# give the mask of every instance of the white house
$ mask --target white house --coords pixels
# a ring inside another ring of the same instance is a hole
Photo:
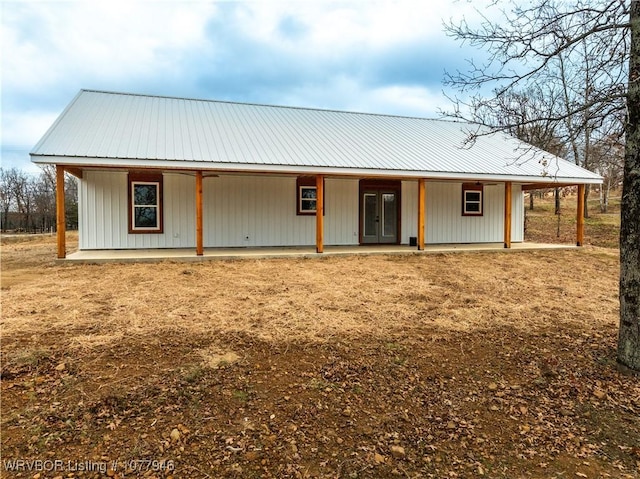
[[[524,230],[523,190],[553,186],[578,185],[579,197],[584,202],[584,185],[602,183],[600,176],[499,132],[479,136],[473,144],[465,144],[474,125],[441,120],[81,90],[30,153],[34,163],[57,165],[59,200],[64,199],[63,180],[64,170],[79,177],[79,249],[193,248],[201,256],[204,248],[314,245],[319,253],[325,245],[410,244],[421,250],[425,244],[456,243],[523,242]],[[58,257],[65,257],[64,230],[64,206],[58,209]],[[578,214],[577,244],[582,244],[582,215]]]

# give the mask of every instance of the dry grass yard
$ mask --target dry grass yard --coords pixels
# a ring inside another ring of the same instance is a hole
[[[2,477],[54,478],[96,477],[253,478],[472,478],[640,478],[640,379],[620,373],[616,365],[618,250],[591,246],[579,251],[360,257],[223,261],[187,263],[80,265],[54,262],[54,238],[46,237],[24,242],[5,241],[2,247]],[[27,470],[38,459],[52,470]],[[8,472],[17,459],[24,460],[24,467]]]
[[[556,216],[554,212],[555,208],[552,190],[549,190],[544,199],[534,198],[534,211],[528,210],[529,202],[528,196],[525,201],[527,208],[525,212],[525,222],[526,226],[525,237],[527,241],[547,243],[574,243],[576,238],[576,196],[570,195],[561,198],[561,204],[560,215]],[[614,191],[611,196],[610,203],[607,213],[601,213],[597,193],[592,193],[588,201],[589,207],[589,217],[585,219],[585,244],[609,248],[619,248],[620,206],[620,191]]]

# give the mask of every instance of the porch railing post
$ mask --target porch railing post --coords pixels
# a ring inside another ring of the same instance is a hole
[[[317,175],[316,178],[316,253],[323,253],[324,247],[324,236],[323,225],[324,213],[323,209],[324,203],[324,175]]]
[[[417,245],[419,250],[424,250],[425,244],[425,234],[426,210],[425,206],[426,192],[425,179],[421,177],[418,181],[418,233],[417,231],[418,238]]]
[[[62,259],[66,258],[66,228],[65,205],[65,193],[64,189],[65,185],[64,168],[62,165],[56,165],[56,215],[57,237],[57,258]]]

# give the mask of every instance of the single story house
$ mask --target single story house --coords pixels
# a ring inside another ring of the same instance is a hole
[[[580,201],[584,202],[584,186],[603,182],[600,176],[504,134],[483,132],[472,144],[466,141],[475,126],[460,122],[418,118],[82,90],[71,102],[30,153],[33,163],[57,165],[58,258],[65,258],[64,171],[79,177],[79,249],[84,250],[109,249],[192,248],[201,256],[204,248],[313,245],[320,254],[325,245],[408,244],[422,250],[426,244],[503,242],[506,248],[524,239],[524,190],[577,184]],[[577,244],[582,244],[583,222],[579,204]]]

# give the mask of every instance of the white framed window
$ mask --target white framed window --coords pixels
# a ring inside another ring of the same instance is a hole
[[[478,183],[470,184],[466,183],[462,185],[462,216],[483,216],[483,185]]]
[[[299,203],[298,208],[299,214],[315,214],[317,208],[316,204],[317,200],[317,188],[314,186],[299,186]]]
[[[297,177],[296,186],[296,209],[297,215],[315,215],[317,210],[317,194],[316,177],[306,176]]]
[[[162,175],[139,175],[129,174],[129,233],[163,233],[162,189]]]

